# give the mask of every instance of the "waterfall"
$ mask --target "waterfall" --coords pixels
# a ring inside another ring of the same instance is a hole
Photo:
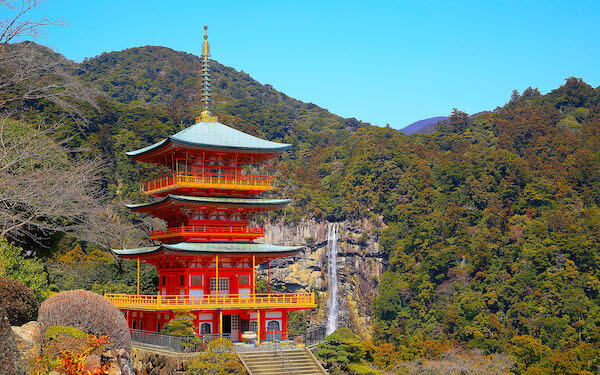
[[[326,334],[329,335],[337,329],[338,325],[337,319],[339,310],[338,301],[338,281],[337,268],[338,246],[338,224],[332,223],[328,228],[327,242],[328,276],[329,296],[327,304],[328,308],[327,327]]]

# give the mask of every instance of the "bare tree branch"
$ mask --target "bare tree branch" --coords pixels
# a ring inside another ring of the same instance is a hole
[[[59,121],[49,125],[41,121],[34,126],[9,119],[15,110],[19,111],[31,101],[42,99],[52,102],[81,124],[86,121],[80,104],[88,104],[98,109],[95,102],[96,92],[80,83],[72,74],[73,64],[45,47],[25,41],[38,39],[46,26],[65,25],[64,21],[45,18],[31,19],[31,11],[40,4],[40,0],[0,0],[0,6],[11,10],[5,18],[0,18],[0,237],[29,238],[39,242],[47,235],[58,231],[71,234],[109,249],[139,246],[147,235],[144,225],[136,226],[114,205],[107,204],[98,184],[103,161],[87,157],[78,150],[67,147],[69,140],[58,134],[63,124]]]
[[[44,28],[48,26],[64,26],[68,24],[62,19],[49,19],[45,17],[35,20],[26,18],[31,11],[40,4],[40,0],[0,0],[0,6],[6,7],[11,11],[7,18],[0,19],[0,45],[5,45],[14,41],[20,41],[26,39],[33,40],[41,36]]]
[[[86,230],[102,202],[102,195],[98,187],[98,177],[104,162],[100,159],[80,158],[76,159],[68,156],[72,151],[65,147],[66,140],[57,142],[52,136],[54,128],[37,128],[3,117],[0,121],[0,237],[10,236],[14,238],[25,236],[35,239],[35,233],[46,234],[57,231],[73,233],[77,234]]]
[[[146,234],[147,230],[142,226],[138,225],[134,225],[132,221],[127,219],[124,212],[125,206],[122,201],[117,203],[112,203],[97,207],[85,229],[80,233],[80,237],[88,241],[103,247],[111,252],[111,255],[118,261],[122,260],[114,254],[113,249],[125,249],[139,246],[146,238]]]
[[[80,121],[85,119],[77,103],[87,103],[97,108],[95,101],[95,92],[79,82],[71,73],[71,63],[55,54],[51,50],[26,40],[36,40],[47,26],[66,25],[63,20],[52,20],[45,18],[34,20],[27,18],[32,10],[40,4],[39,0],[3,0],[0,5],[12,10],[6,18],[0,19],[0,110],[6,110],[10,103],[44,98],[54,103]]]

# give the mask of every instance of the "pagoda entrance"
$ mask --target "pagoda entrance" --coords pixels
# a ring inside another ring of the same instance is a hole
[[[230,336],[230,340],[235,342],[236,341],[240,341],[239,319],[239,315],[223,315],[222,319],[223,325],[223,336]]]

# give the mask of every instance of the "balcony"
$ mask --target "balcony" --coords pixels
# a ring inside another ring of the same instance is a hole
[[[240,191],[241,195],[246,195],[259,193],[265,191],[274,189],[276,180],[274,176],[234,175],[203,173],[175,172],[175,173],[141,183],[141,192],[151,194],[165,195],[171,191],[178,190],[195,190],[199,189],[210,190]]]
[[[246,226],[222,225],[192,225],[190,226],[183,226],[151,231],[150,238],[165,241],[163,242],[186,240],[192,239],[209,241],[216,238],[228,241],[251,241],[257,238],[264,236],[264,228],[249,228]]]
[[[237,294],[209,295],[147,295],[125,294],[106,294],[104,297],[114,304],[118,309],[147,310],[158,310],[162,311],[183,309],[190,310],[247,309],[283,308],[296,309],[308,309],[316,307],[314,293],[280,293],[276,294],[257,294],[253,295]]]

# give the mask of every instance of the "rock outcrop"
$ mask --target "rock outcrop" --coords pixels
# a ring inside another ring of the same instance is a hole
[[[112,375],[136,375],[129,352],[124,349],[109,349],[104,351],[100,357],[100,363],[105,366],[108,366],[107,374]],[[88,360],[93,363],[95,362],[95,358]]]
[[[0,374],[7,375],[21,375],[26,373],[23,361],[21,360],[14,336],[8,317],[4,308],[0,305]]]
[[[339,323],[366,337],[370,337],[371,319],[371,306],[373,298],[377,291],[378,281],[384,269],[386,262],[385,254],[380,250],[376,228],[372,222],[365,220],[361,222],[338,222],[339,230],[338,276],[339,280],[340,314]],[[310,220],[294,224],[285,224],[280,221],[275,223],[265,222],[265,235],[264,242],[281,245],[306,245],[305,251],[296,257],[271,260],[270,271],[271,285],[276,288],[291,291],[312,289],[318,292],[320,300],[326,301],[328,291],[327,278],[327,234],[330,223]],[[311,324],[324,324],[326,319],[326,303],[321,303],[320,308],[313,316]],[[267,280],[268,264],[262,264],[258,274]]]
[[[184,363],[188,358],[184,358],[176,356],[164,354],[159,354],[142,349],[137,348],[133,348],[131,354],[133,366],[137,374],[144,375],[148,374],[157,375],[162,375],[185,374]]]
[[[19,327],[14,325],[12,328],[17,346],[19,350],[21,358],[24,363],[30,363],[40,356],[41,351],[42,341],[40,326],[37,321],[31,321]]]

